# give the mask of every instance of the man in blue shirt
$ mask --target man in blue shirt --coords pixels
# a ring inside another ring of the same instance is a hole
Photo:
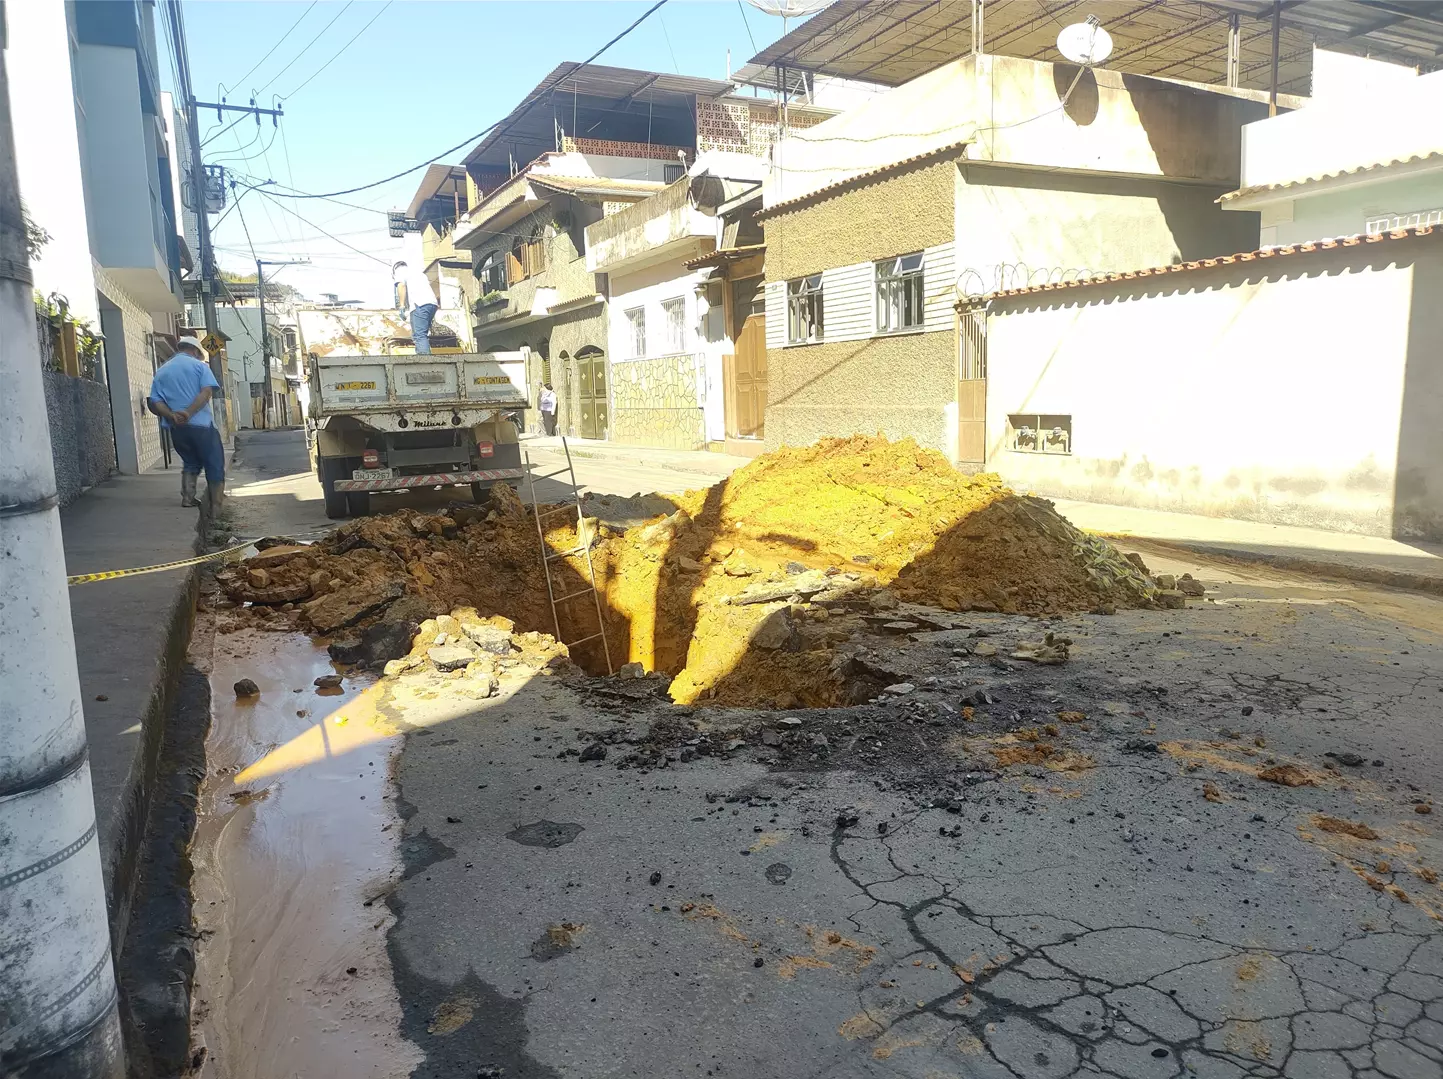
[[[200,506],[196,498],[197,476],[203,469],[207,480],[206,494],[212,519],[219,514],[223,502],[225,475],[224,448],[214,422],[211,403],[212,394],[220,386],[208,364],[208,353],[197,339],[188,337],[179,340],[176,354],[156,370],[148,402],[149,409],[161,419],[162,426],[169,429],[173,445],[182,460],[182,507]]]

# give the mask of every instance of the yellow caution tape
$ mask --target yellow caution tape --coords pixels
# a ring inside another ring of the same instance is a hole
[[[250,540],[209,554],[188,559],[134,568],[68,576],[67,585],[71,586],[91,582],[166,571],[190,566],[221,559],[252,546],[256,541]]]

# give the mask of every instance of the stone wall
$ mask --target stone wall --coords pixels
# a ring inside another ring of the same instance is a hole
[[[48,368],[43,371],[47,413],[50,423],[51,443],[57,490],[62,506],[70,504],[86,489],[107,479],[116,470],[116,454],[108,389],[104,384],[91,379],[77,378]]]
[[[662,357],[611,362],[611,440],[621,443],[688,450],[705,449],[706,440],[703,410],[698,403],[703,398],[697,385],[702,359],[692,354],[679,354]]]

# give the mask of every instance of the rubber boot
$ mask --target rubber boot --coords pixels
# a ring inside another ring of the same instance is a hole
[[[208,481],[206,491],[210,518],[213,523],[219,521],[223,509],[225,493],[225,480],[212,483]]]
[[[198,474],[184,471],[181,473],[182,507],[192,508],[200,505],[196,497]]]

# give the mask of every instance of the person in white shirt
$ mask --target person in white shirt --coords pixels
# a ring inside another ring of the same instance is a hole
[[[397,261],[393,266],[393,276],[396,284],[397,306],[404,316],[409,312],[409,317],[416,354],[431,354],[430,330],[439,306],[435,292],[428,278],[420,270],[412,271],[405,261]]]
[[[556,434],[557,410],[557,397],[550,383],[543,383],[543,387],[538,397],[538,405],[542,418],[545,434],[552,437]]]

